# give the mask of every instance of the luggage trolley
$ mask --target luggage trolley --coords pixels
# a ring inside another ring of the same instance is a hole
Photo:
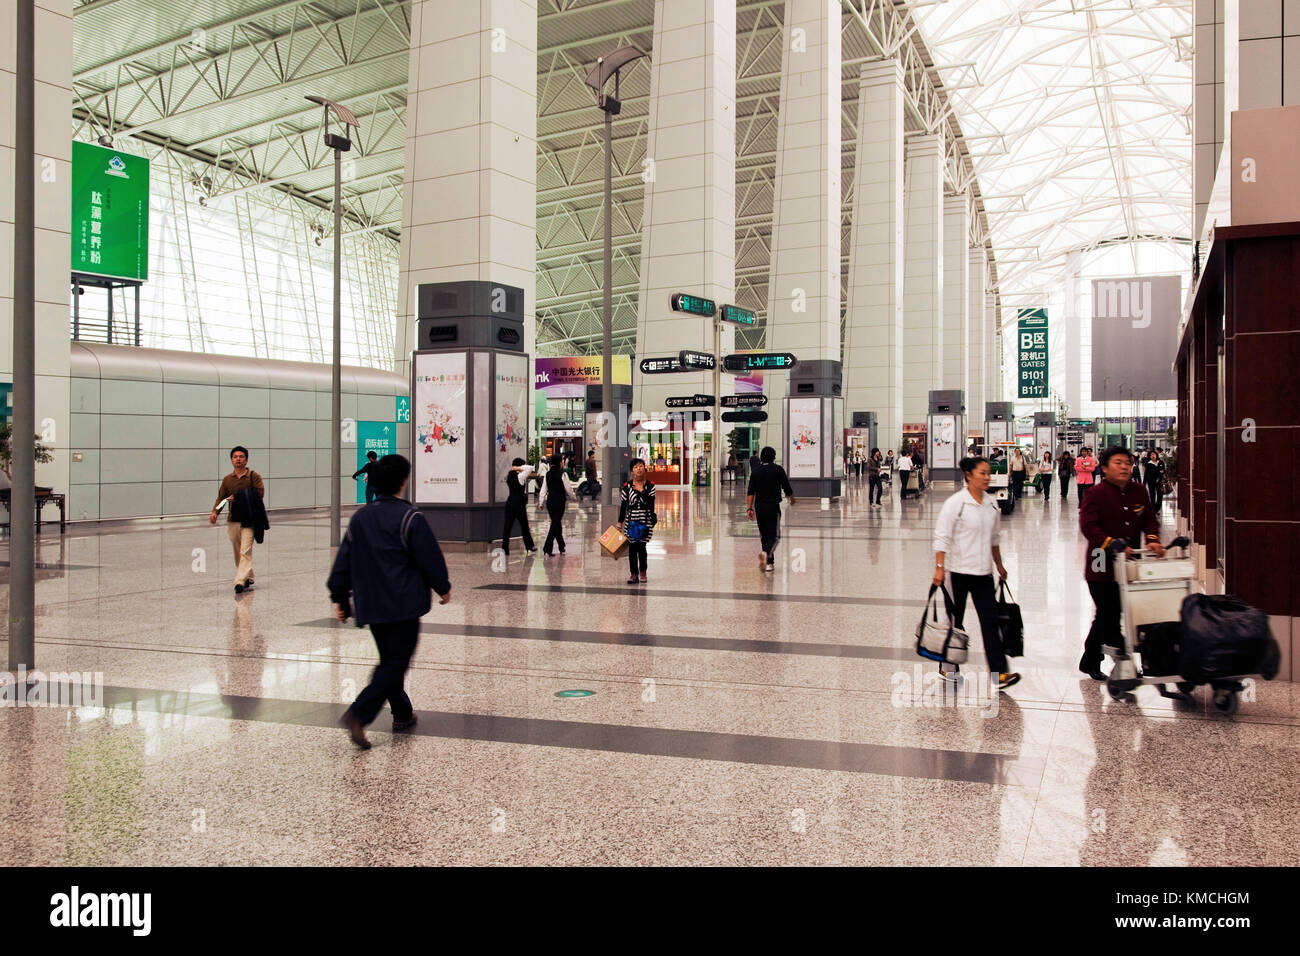
[[[1120,594],[1123,647],[1103,646],[1102,650],[1114,663],[1106,686],[1112,698],[1118,700],[1140,685],[1155,684],[1163,697],[1190,701],[1192,692],[1197,685],[1178,674],[1159,674],[1147,671],[1146,656],[1138,648],[1139,629],[1154,624],[1180,621],[1182,604],[1186,597],[1199,591],[1195,563],[1185,555],[1190,541],[1181,536],[1168,543],[1165,560],[1155,559],[1146,548],[1138,549],[1139,561],[1126,558],[1127,543],[1122,539],[1115,540],[1110,547]],[[1237,711],[1242,684],[1236,678],[1211,681],[1214,707],[1221,713],[1231,715]],[[1135,652],[1143,657],[1143,668],[1139,671],[1133,656]],[[1182,556],[1175,558],[1170,554],[1175,547],[1182,550]],[[1168,691],[1167,684],[1175,684],[1177,692]]]

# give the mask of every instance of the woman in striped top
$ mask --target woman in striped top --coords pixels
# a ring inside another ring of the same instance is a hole
[[[656,522],[654,485],[646,476],[646,464],[638,458],[631,461],[631,478],[622,485],[620,492],[621,499],[619,520],[629,540],[630,575],[627,584],[646,582],[647,557],[646,544],[650,539]],[[640,533],[634,536],[629,530],[635,522]]]

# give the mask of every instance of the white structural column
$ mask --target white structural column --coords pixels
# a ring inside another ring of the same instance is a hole
[[[910,423],[924,422],[928,411],[928,392],[940,388],[943,375],[943,251],[943,157],[941,140],[937,135],[927,134],[909,138],[905,144],[904,375],[904,420]]]
[[[882,448],[896,448],[901,441],[903,397],[903,269],[904,250],[903,181],[904,104],[902,70],[896,59],[863,65],[859,89],[858,128],[844,356],[844,392],[847,418],[858,410],[877,414],[877,440]]]
[[[412,10],[398,316],[396,340],[396,371],[406,376],[414,335],[417,286],[424,283],[474,280],[499,282],[524,289],[526,346],[532,352],[535,334],[536,184],[536,60],[537,10],[535,0],[489,0],[450,4],[436,0],[418,0]]]
[[[964,401],[969,392],[968,369],[969,357],[965,345],[969,318],[968,301],[969,261],[968,256],[969,202],[965,194],[944,198],[943,245],[943,370],[940,383],[937,388],[962,390]]]
[[[714,300],[719,307],[734,300],[735,244],[735,0],[657,0],[655,7],[638,313],[637,358],[674,355],[683,349],[713,352],[713,323],[709,319],[670,310],[672,292],[694,293]],[[644,376],[634,371],[634,408],[652,415],[664,408],[664,399],[673,395],[712,394],[713,373]],[[733,350],[734,328],[723,327],[723,354]],[[723,376],[723,393],[730,393],[730,378]]]
[[[841,154],[841,6],[821,0],[787,0],[785,14],[768,294],[766,343],[769,351],[792,351],[801,361],[840,360]],[[773,400],[783,397],[788,384],[782,374],[769,374],[764,389]],[[774,414],[767,423],[766,442],[779,449],[782,441],[780,414]]]
[[[1071,410],[1072,417],[1082,417],[1083,402],[1081,354],[1082,350],[1082,329],[1085,322],[1091,323],[1090,316],[1085,318],[1084,294],[1090,291],[1090,283],[1081,279],[1083,254],[1076,251],[1067,255],[1064,297],[1064,309],[1061,321],[1052,323],[1051,336],[1060,341],[1063,361],[1063,384],[1062,397]],[[1056,352],[1055,343],[1048,339],[1054,353]]]
[[[13,382],[14,243],[34,243],[35,275],[35,425],[43,443],[54,451],[54,461],[36,465],[36,484],[54,487],[56,492],[69,492],[70,405],[70,300],[71,142],[67,117],[72,106],[72,5],[66,0],[37,0],[35,7],[34,86],[34,182],[15,183],[16,3],[0,4],[0,382]],[[35,232],[26,236],[14,235],[14,195],[20,190],[34,192]],[[70,516],[80,516],[82,504],[70,498],[67,504]]]
[[[982,433],[988,358],[986,333],[985,294],[987,275],[987,251],[982,245],[968,249],[968,278],[967,295],[968,321],[964,346],[968,356],[968,389],[965,400],[967,410],[966,419],[968,429]]]
[[[997,300],[995,295],[990,293],[985,295],[985,305],[984,309],[986,345],[985,350],[986,357],[985,376],[985,402],[1003,401],[1004,388],[1002,374],[1002,339],[999,333],[999,325],[1001,318],[997,308]]]

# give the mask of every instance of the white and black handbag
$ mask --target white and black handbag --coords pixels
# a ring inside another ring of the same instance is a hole
[[[969,638],[967,633],[953,624],[954,608],[952,599],[945,586],[931,584],[927,604],[916,630],[916,652],[923,658],[948,664],[961,664],[966,662]],[[935,598],[936,591],[941,591],[944,599],[945,618],[940,619]]]

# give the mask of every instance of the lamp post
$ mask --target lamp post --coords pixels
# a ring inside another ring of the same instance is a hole
[[[12,484],[9,506],[11,532],[9,602],[8,663],[10,672],[35,667],[34,615],[35,510],[35,209],[33,187],[35,172],[35,55],[35,3],[31,0],[18,0],[15,19],[16,77],[14,92],[15,126],[13,232],[12,428],[11,432]]]
[[[341,471],[340,467],[341,449],[341,261],[342,255],[341,154],[351,149],[351,142],[347,135],[349,126],[359,128],[359,123],[351,111],[339,104],[318,96],[307,96],[305,99],[324,106],[324,145],[334,151],[334,247],[333,282],[333,338],[331,394],[330,541],[331,548],[337,548],[341,540],[341,496],[340,491]],[[343,135],[334,135],[329,128],[329,119],[331,110],[344,126]]]
[[[646,55],[636,46],[621,46],[598,60],[584,82],[595,92],[597,106],[604,114],[605,177],[604,196],[604,278],[602,344],[602,415],[613,415],[612,370],[612,118],[622,110],[619,95],[620,70],[628,64]],[[617,449],[627,437],[617,433],[618,422],[616,413],[612,421],[617,439],[602,446],[602,472],[601,503],[603,508],[613,507],[614,499],[614,483]],[[614,96],[606,95],[604,89],[611,76],[614,80]]]

